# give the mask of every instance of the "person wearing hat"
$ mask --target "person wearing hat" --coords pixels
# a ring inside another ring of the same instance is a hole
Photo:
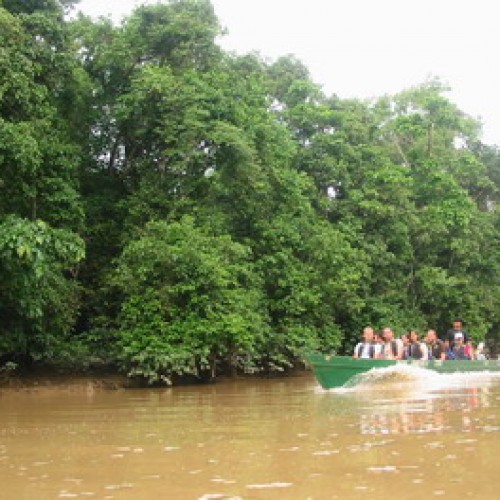
[[[453,329],[448,330],[445,342],[447,353],[447,359],[473,359],[474,353],[472,344],[468,332],[463,327],[463,321],[459,319],[455,319],[453,322]]]
[[[471,360],[471,355],[464,341],[464,335],[458,333],[455,338],[455,342],[448,352],[448,359],[461,360]]]
[[[446,342],[446,347],[451,349],[456,343],[459,339],[463,340],[463,343],[466,344],[469,342],[469,336],[466,330],[463,329],[463,321],[459,319],[455,319],[453,322],[453,328],[448,330],[446,335],[445,344]]]

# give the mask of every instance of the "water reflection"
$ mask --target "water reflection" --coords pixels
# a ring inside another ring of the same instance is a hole
[[[430,397],[426,399],[394,402],[390,404],[386,402],[379,404],[375,402],[366,412],[362,412],[360,416],[360,434],[379,434],[388,435],[393,434],[438,433],[451,430],[466,432],[483,429],[483,425],[474,421],[471,417],[471,411],[480,408],[486,408],[490,407],[489,394],[489,389],[485,387],[469,388],[458,394],[454,391],[441,391],[437,397]]]

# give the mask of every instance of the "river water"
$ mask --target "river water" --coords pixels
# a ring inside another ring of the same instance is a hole
[[[323,391],[310,373],[285,379],[221,381],[213,385],[147,390],[98,390],[92,386],[0,391],[0,498],[5,499],[194,499],[387,499],[390,494],[402,499],[441,498],[500,499],[500,377],[489,374],[440,375],[416,368],[406,367],[372,372],[353,387]]]

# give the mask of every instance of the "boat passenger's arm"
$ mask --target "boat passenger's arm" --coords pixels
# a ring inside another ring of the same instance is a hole
[[[396,354],[394,358],[395,359],[400,360],[404,359],[404,355],[405,351],[403,341],[399,338],[395,340],[396,344]]]
[[[353,358],[357,358],[356,359],[359,357],[358,352],[360,350],[359,346],[360,346],[359,342],[355,347],[354,349]]]
[[[429,358],[428,350],[428,346],[424,343],[421,343],[422,358],[420,359],[424,360],[428,360]]]
[[[397,346],[395,359],[400,360],[402,360],[403,359],[404,349],[402,342],[397,342],[396,345]]]
[[[469,355],[471,360],[474,359],[475,359],[475,351],[474,346],[472,342],[473,341],[469,341],[468,343],[469,347]]]

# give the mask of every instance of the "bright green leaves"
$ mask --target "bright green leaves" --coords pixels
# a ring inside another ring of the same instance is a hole
[[[11,213],[33,219],[41,218],[56,226],[77,228],[82,223],[83,216],[76,188],[76,170],[78,158],[78,147],[69,139],[71,127],[58,112],[59,96],[71,82],[71,70],[74,66],[73,55],[66,51],[64,30],[54,19],[50,13],[38,12],[13,16],[0,7],[0,25],[6,25],[6,30],[0,30],[2,45],[0,53],[0,169],[2,182],[0,186],[0,214]],[[48,53],[53,54],[55,59],[49,65],[45,59]]]
[[[191,219],[186,218],[177,223],[151,222],[140,238],[128,245],[120,259],[117,282],[125,297],[122,310],[120,332],[123,362],[133,375],[141,375],[152,381],[169,379],[175,374],[193,374],[201,377],[215,370],[215,362],[219,360],[232,367],[251,368],[255,362],[256,348],[266,328],[262,297],[258,286],[259,280],[253,270],[248,249],[234,242],[227,236],[215,237],[196,227]]]
[[[394,160],[409,166],[426,158],[434,157],[442,159],[451,158],[456,154],[455,140],[472,141],[477,139],[479,127],[477,122],[463,113],[449,100],[443,95],[448,89],[437,80],[429,80],[420,86],[404,91],[390,98],[385,97],[375,104],[376,113],[381,113],[380,118],[383,124],[380,129],[387,142],[387,146],[392,150]]]
[[[28,205],[23,209],[29,214],[30,201],[35,195],[34,179],[41,162],[41,153],[38,142],[34,136],[36,125],[31,122],[11,123],[0,118],[0,161],[3,184],[0,188],[3,195],[0,201],[0,212],[7,212],[9,206],[18,209],[28,200]]]
[[[214,41],[221,30],[211,4],[208,0],[186,0],[178,2],[172,2],[166,5],[155,5],[139,7],[129,21],[128,29],[137,30],[138,41],[148,48],[143,53],[150,51],[151,56],[156,58],[160,66],[166,64],[173,67],[205,70],[219,53]]]
[[[47,90],[35,80],[36,74],[35,64],[33,60],[29,34],[25,32],[20,21],[0,7],[0,55],[0,110],[2,118],[10,117],[14,121],[21,121],[31,116],[43,117],[44,101],[47,95]]]
[[[2,339],[0,346],[0,354],[15,356],[44,357],[47,353],[46,348],[52,341],[68,333],[74,317],[76,297],[76,283],[67,277],[67,273],[76,275],[77,265],[84,259],[84,246],[82,240],[76,235],[67,231],[52,228],[42,221],[31,222],[11,215],[3,220],[0,226],[0,268],[2,279],[0,286],[0,312]]]
[[[139,156],[143,163],[156,164],[157,171],[173,172],[182,171],[185,164],[189,162],[190,157],[202,154],[200,144],[207,135],[205,129],[209,114],[204,102],[208,97],[205,83],[194,73],[184,73],[181,77],[177,76],[168,68],[148,67],[141,72],[133,79],[131,90],[120,99],[120,107],[117,114],[125,134],[125,146],[128,152],[128,160],[137,163]],[[140,150],[133,144],[140,144]]]
[[[44,222],[40,220],[29,222],[12,216],[5,219],[1,225],[0,232],[0,253],[3,261],[3,265],[7,268],[25,267],[31,271],[37,279],[42,279],[48,270],[46,266],[52,263],[56,263],[64,269],[68,269],[74,266],[84,258],[84,250],[83,243],[79,237],[66,231],[51,228]]]

